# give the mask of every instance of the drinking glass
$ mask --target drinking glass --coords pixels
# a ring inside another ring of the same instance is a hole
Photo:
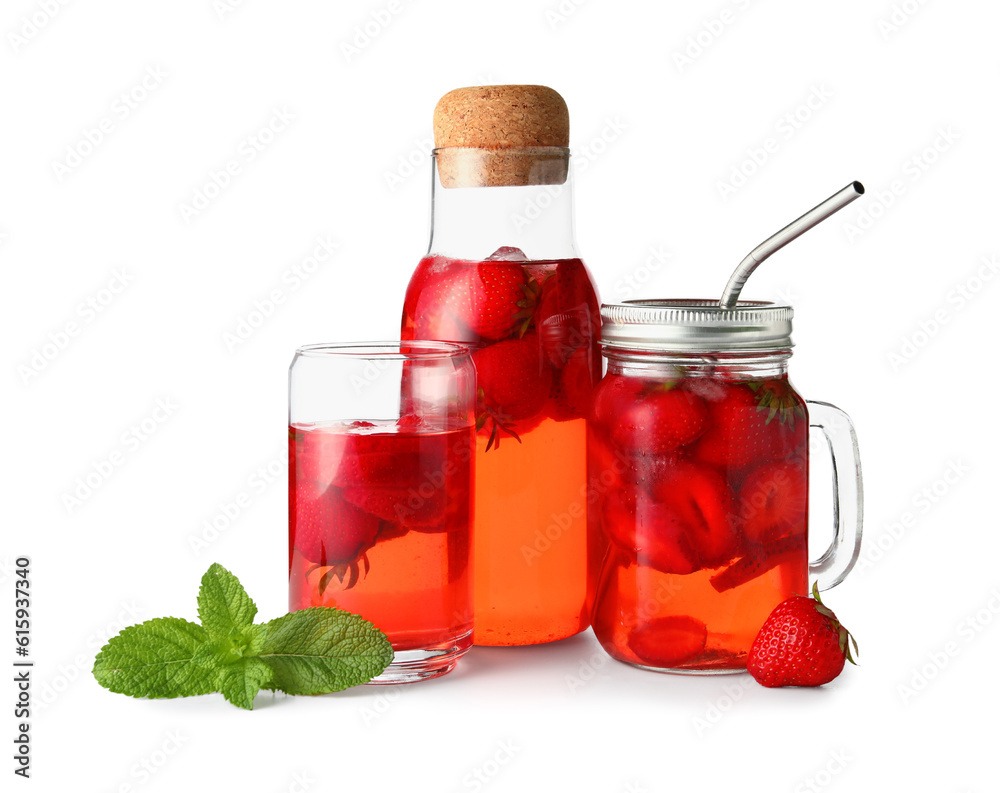
[[[437,342],[396,341],[307,345],[297,350],[289,373],[289,610],[329,605],[362,615],[387,634],[396,654],[392,663],[373,683],[390,684],[416,681],[448,673],[473,642],[471,547],[472,469],[474,459],[476,378],[469,351],[461,345]]]

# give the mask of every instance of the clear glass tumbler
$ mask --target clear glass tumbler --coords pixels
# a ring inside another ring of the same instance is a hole
[[[289,609],[294,610],[317,606],[334,606],[362,615],[386,633],[395,650],[394,662],[372,683],[391,684],[416,681],[447,673],[473,643],[471,548],[472,472],[475,443],[476,376],[469,351],[461,345],[437,342],[409,341],[310,345],[297,349],[289,374]]]

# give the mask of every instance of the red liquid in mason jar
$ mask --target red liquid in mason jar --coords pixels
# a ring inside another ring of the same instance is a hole
[[[736,379],[729,375],[691,376],[670,380],[608,374],[595,395],[589,475],[598,498],[602,531],[611,542],[600,577],[593,621],[595,633],[608,653],[619,660],[652,668],[707,671],[744,669],[750,644],[773,607],[794,594],[807,594],[808,424],[804,403],[785,377]]]
[[[440,256],[424,257],[411,280],[404,305],[402,339],[430,339],[462,342],[473,349],[479,388],[475,472],[475,635],[477,645],[517,645],[546,642],[570,636],[588,628],[597,569],[604,552],[599,532],[589,529],[586,481],[586,424],[594,386],[600,379],[602,367],[597,342],[601,322],[598,303],[589,274],[580,259],[528,261],[518,249],[502,248],[487,261],[458,260]]]
[[[473,427],[436,431],[411,414],[391,423],[361,421],[324,425],[305,425],[289,427],[290,611],[316,606],[338,607],[364,616],[387,634],[395,650],[429,647],[467,637],[470,644],[472,628],[470,550],[470,459],[473,447]]]

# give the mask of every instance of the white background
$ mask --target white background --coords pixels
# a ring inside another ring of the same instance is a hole
[[[999,5],[989,2],[609,2],[213,2],[136,3],[8,0],[0,13],[0,258],[3,281],[2,614],[2,656],[13,658],[13,558],[32,557],[34,690],[32,780],[16,784],[36,789],[176,791],[220,783],[246,790],[809,790],[994,790],[1000,590],[997,572],[995,332],[997,232]],[[859,638],[861,664],[821,690],[764,690],[744,676],[694,679],[645,673],[607,660],[590,634],[547,647],[473,650],[451,676],[400,690],[364,688],[318,699],[260,695],[254,712],[240,712],[218,696],[172,701],[133,700],[101,690],[88,673],[98,647],[124,624],[166,614],[194,618],[198,579],[213,560],[237,573],[267,620],[286,610],[284,437],[287,364],[299,343],[395,336],[406,280],[427,245],[431,111],[440,95],[455,86],[490,82],[551,84],[570,104],[577,161],[589,161],[577,181],[578,242],[606,301],[642,296],[715,296],[742,255],[765,237],[854,178],[865,182],[868,195],[765,263],[744,296],[792,301],[796,310],[794,380],[805,396],[842,405],[857,422],[866,474],[867,520],[862,566],[826,599]],[[241,170],[196,216],[181,211],[233,159]],[[324,238],[336,252],[297,287],[291,274]],[[251,160],[248,143],[277,113],[294,116]],[[119,464],[78,504],[66,500],[113,453]],[[245,505],[206,549],[191,543],[236,502]],[[14,719],[4,705],[2,774],[11,778]],[[276,288],[284,299],[264,321],[252,312]],[[238,345],[226,338],[252,319],[256,326]]]

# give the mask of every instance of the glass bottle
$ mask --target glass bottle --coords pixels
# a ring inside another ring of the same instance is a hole
[[[425,338],[459,342],[472,348],[478,377],[477,438],[474,493],[475,644],[518,645],[547,642],[571,636],[588,628],[597,569],[604,548],[596,526],[590,528],[586,464],[587,421],[593,390],[602,374],[599,346],[600,306],[589,272],[577,253],[574,239],[570,153],[566,145],[467,146],[440,145],[456,142],[497,143],[477,120],[501,113],[512,95],[529,105],[518,141],[550,143],[530,129],[540,112],[567,113],[557,93],[537,86],[488,86],[451,92],[439,103],[438,111],[458,94],[463,106],[461,133],[454,126],[443,133],[437,116],[433,164],[431,236],[427,254],[418,265],[406,293],[402,322],[402,339]]]

